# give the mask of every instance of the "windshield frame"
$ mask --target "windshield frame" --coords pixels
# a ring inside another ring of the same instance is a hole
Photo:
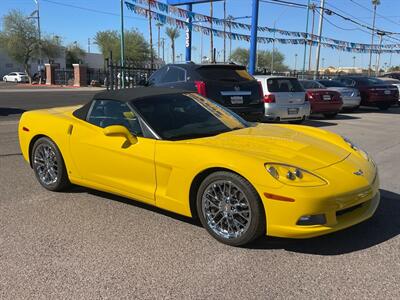
[[[139,116],[141,120],[149,129],[155,137],[155,138],[159,140],[172,141],[170,142],[179,141],[200,138],[204,138],[218,135],[224,133],[255,126],[255,124],[247,121],[235,113],[229,110],[223,106],[216,102],[210,99],[203,96],[199,95],[194,92],[183,93],[185,94],[176,93],[176,95],[184,96],[197,103],[200,107],[206,111],[230,130],[223,131],[216,133],[205,134],[204,136],[195,136],[195,132],[191,137],[182,136],[185,138],[164,138],[162,134],[156,130],[149,120],[144,116],[139,108],[134,104],[140,101],[144,101],[146,99],[150,99],[156,96],[139,98],[128,102],[129,107]],[[211,103],[223,111],[228,115],[233,118],[244,127],[240,128],[230,128],[222,121],[212,112],[206,107],[191,97],[190,95],[194,95],[196,97],[200,97]]]

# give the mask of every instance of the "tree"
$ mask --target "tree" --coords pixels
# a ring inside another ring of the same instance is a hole
[[[141,33],[134,29],[124,31],[125,43],[125,59],[133,62],[134,63],[139,64],[148,61],[150,57],[150,52],[149,45]],[[106,31],[101,31],[97,32],[95,38],[94,37],[95,42],[99,47],[104,57],[108,57],[112,50],[113,58],[120,61],[121,56],[120,51],[121,47],[120,42],[120,33],[115,30],[108,30]]]
[[[48,61],[53,60],[61,56],[63,50],[63,46],[61,45],[61,41],[59,37],[58,36],[54,36],[52,37],[47,37],[43,38],[41,42],[42,46],[42,53],[43,57],[46,57]]]
[[[167,28],[166,29],[166,35],[170,38],[171,42],[172,56],[172,63],[175,63],[175,39],[177,39],[180,35],[178,28],[173,28],[169,27]]]
[[[85,50],[83,50],[75,41],[75,43],[67,45],[66,47],[66,51],[65,55],[66,59],[66,66],[71,68],[72,66],[72,64],[80,63],[85,55],[86,54]]]
[[[271,66],[272,56],[272,52],[265,50],[261,50],[257,52],[257,69],[265,69],[269,70]],[[247,66],[249,62],[249,50],[244,48],[236,48],[229,59],[239,64]],[[274,71],[281,72],[288,70],[288,67],[284,63],[284,54],[276,50],[274,52]]]
[[[388,71],[389,72],[396,72],[400,71],[400,66],[393,66],[389,68]]]
[[[31,82],[31,78],[29,70],[29,63],[31,59],[37,57],[37,51],[39,42],[38,37],[37,29],[33,20],[28,19],[19,11],[13,10],[3,17],[3,30],[0,34],[0,44],[7,54],[17,62],[23,65],[25,71],[28,75],[30,83]]]

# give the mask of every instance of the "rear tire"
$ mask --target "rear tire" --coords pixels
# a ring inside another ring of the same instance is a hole
[[[66,167],[60,151],[55,143],[50,139],[46,137],[42,137],[37,140],[34,145],[32,151],[31,157],[32,167],[35,173],[37,179],[42,186],[47,189],[51,191],[61,191],[65,189],[70,186],[70,182],[68,178],[68,175]]]
[[[197,192],[196,207],[199,218],[204,228],[217,240],[225,244],[233,246],[242,246],[253,241],[266,233],[266,222],[264,208],[257,192],[251,184],[244,178],[237,174],[226,171],[219,171],[211,174],[203,180]]]
[[[379,104],[378,106],[379,110],[384,111],[388,110],[389,109],[391,105],[389,104]]]
[[[325,113],[323,114],[325,118],[330,119],[332,119],[336,117],[338,113],[337,112],[335,113]]]
[[[299,125],[303,123],[304,121],[304,119],[300,119],[302,120],[297,120],[287,121],[291,124],[298,124]]]

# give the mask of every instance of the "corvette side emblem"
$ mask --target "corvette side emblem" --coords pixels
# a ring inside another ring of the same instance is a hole
[[[354,175],[361,176],[364,174],[362,170],[361,169],[357,170],[359,171],[353,172]]]

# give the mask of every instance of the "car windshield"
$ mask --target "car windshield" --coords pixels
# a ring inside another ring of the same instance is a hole
[[[252,126],[238,116],[212,101],[194,93],[186,93],[184,94],[173,94],[163,95],[156,97],[147,97],[133,101],[132,104],[138,111],[151,128],[163,139],[170,140],[179,140],[197,138],[218,135],[218,134]]]
[[[302,84],[301,85],[306,89],[320,89],[325,87],[323,86],[322,86],[319,82],[311,80],[303,80],[299,82]]]
[[[323,86],[328,87],[346,87],[345,85],[340,82],[333,80],[320,80],[319,83],[321,83]]]
[[[254,78],[247,72],[245,68],[238,66],[223,66],[214,65],[210,66],[203,66],[198,69],[198,72],[202,78],[209,80],[226,81],[236,82],[254,80]]]
[[[364,86],[369,86],[385,84],[385,82],[384,81],[377,78],[369,77],[364,77],[366,78],[361,78],[357,79],[359,85]]]
[[[267,79],[267,83],[268,91],[271,92],[304,92],[303,88],[297,79],[293,78],[269,78]]]

